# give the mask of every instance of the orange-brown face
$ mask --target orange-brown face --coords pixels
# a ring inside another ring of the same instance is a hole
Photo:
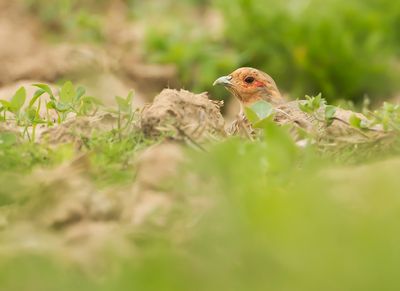
[[[214,83],[214,85],[222,85],[236,97],[238,98],[241,103],[245,106],[251,105],[251,104],[260,100],[264,100],[274,104],[282,103],[282,98],[278,89],[273,79],[267,74],[254,68],[244,67],[236,70],[227,76],[219,77]]]

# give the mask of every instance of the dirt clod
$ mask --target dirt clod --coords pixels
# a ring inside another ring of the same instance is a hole
[[[155,97],[154,102],[143,109],[141,120],[141,127],[144,133],[149,136],[156,136],[165,133],[173,133],[174,137],[188,138],[197,142],[201,142],[221,136],[225,136],[224,124],[224,120],[221,114],[220,109],[223,104],[222,101],[213,101],[209,99],[206,93],[195,94],[185,90],[180,90],[164,89],[159,95]]]

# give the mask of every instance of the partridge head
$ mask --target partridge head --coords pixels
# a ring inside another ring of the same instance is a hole
[[[283,99],[273,79],[266,73],[256,69],[248,67],[243,67],[236,70],[229,75],[218,78],[213,85],[222,85],[236,97],[240,101],[243,106],[248,106],[260,100],[264,100],[274,105],[277,105],[283,103]]]

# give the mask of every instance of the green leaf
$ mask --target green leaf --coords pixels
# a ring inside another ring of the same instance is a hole
[[[245,107],[244,110],[245,115],[248,120],[253,124],[259,121],[259,119],[256,113],[249,107]]]
[[[60,101],[65,104],[72,103],[76,94],[74,87],[72,83],[72,82],[69,81],[65,83],[61,89],[60,94]]]
[[[38,89],[35,93],[30,102],[29,101],[29,106],[28,106],[29,108],[32,107],[39,97],[43,95],[45,92],[46,91],[42,89]]]
[[[115,99],[118,105],[119,110],[123,112],[128,112],[130,108],[130,106],[126,99],[123,98],[119,96],[116,96]]]
[[[273,124],[273,115],[270,115],[270,116],[259,121],[254,123],[252,126],[255,128],[266,128],[269,124],[270,123],[272,122]]]
[[[49,109],[56,109],[56,105],[54,101],[52,100],[46,103],[46,108]]]
[[[263,100],[256,102],[250,106],[249,107],[245,107],[245,112],[246,116],[250,122],[254,124],[255,123],[271,116],[274,110],[271,104]]]
[[[38,84],[34,84],[32,85],[40,89],[41,89],[47,93],[53,100],[54,96],[54,95],[50,87],[46,84],[36,83]]]
[[[11,107],[11,103],[9,101],[5,100],[0,100],[0,104],[7,110]]]
[[[326,102],[322,99],[322,95],[320,92],[317,96],[313,97],[311,101],[312,105],[312,108],[316,110],[317,109],[321,107]]]
[[[250,106],[252,110],[256,113],[260,120],[264,119],[270,116],[273,112],[273,108],[271,104],[265,101],[262,100],[255,103]]]
[[[349,119],[349,121],[350,125],[356,128],[362,129],[361,124],[361,120],[357,115],[353,114],[352,114]]]
[[[102,101],[95,97],[89,96],[85,96],[82,98],[82,102],[95,104],[96,105],[103,105]]]
[[[298,104],[298,105],[300,109],[301,110],[306,113],[312,113],[312,111],[308,105],[308,103],[300,101]]]
[[[70,108],[71,110],[71,108],[70,104],[66,104],[61,102],[56,102],[55,105],[55,109],[60,112],[67,112]]]
[[[133,90],[132,92],[131,90],[126,98],[127,103],[131,106],[132,104],[134,94]]]
[[[80,86],[80,87],[77,88],[76,93],[75,100],[78,101],[80,100],[82,96],[86,93],[86,89],[85,88]]]
[[[20,87],[12,98],[10,102],[10,108],[12,112],[17,113],[21,109],[25,102],[26,98],[26,91],[24,87]]]
[[[322,94],[320,92],[317,96],[313,96],[311,97],[307,95],[305,96],[306,100],[300,101],[298,105],[299,107],[303,112],[311,114],[318,110],[321,106],[325,105],[326,103],[325,99],[322,98]]]
[[[331,105],[327,105],[325,108],[325,119],[327,123],[328,126],[332,124],[333,123],[335,114],[337,109],[336,107]]]
[[[29,121],[33,123],[35,120],[37,116],[37,108],[33,107],[31,107],[26,110],[26,113]]]
[[[296,159],[297,153],[297,148],[292,139],[287,128],[283,126],[279,126],[273,122],[267,122],[263,129],[264,137],[266,145],[266,150],[268,154],[270,166],[272,171],[280,171],[291,168]]]

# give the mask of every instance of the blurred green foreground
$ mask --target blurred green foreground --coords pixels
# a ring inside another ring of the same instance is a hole
[[[9,229],[1,235],[0,290],[254,290],[397,290],[400,254],[398,224],[400,204],[398,171],[400,167],[400,161],[397,157],[361,165],[343,165],[343,161],[334,162],[328,157],[324,158],[313,149],[298,150],[287,137],[282,129],[270,125],[267,129],[267,140],[256,142],[231,139],[214,146],[206,154],[191,150],[186,153],[186,163],[176,180],[169,181],[166,189],[181,196],[168,217],[169,221],[163,228],[150,223],[139,227],[126,226],[124,235],[117,229],[109,235],[115,241],[82,264],[70,261],[69,255],[50,240],[42,244],[35,239],[38,234],[32,234],[32,241],[19,241],[9,246]],[[11,199],[2,203],[4,210],[10,209],[15,213],[6,230],[29,214],[35,223],[46,209],[50,191],[64,191],[31,182],[24,187],[25,175],[10,175],[3,171],[1,196]],[[199,213],[198,207],[184,203],[187,198],[208,201],[209,206]],[[116,176],[114,170],[121,162],[116,156],[103,170]],[[120,250],[119,241],[121,237],[128,238],[129,244]],[[99,166],[95,161],[89,169],[96,174]],[[78,257],[87,258],[84,246]],[[121,142],[113,141],[112,147],[121,147]],[[129,175],[133,169],[123,170]],[[50,231],[57,236],[57,228]],[[20,235],[26,239],[29,234]]]

